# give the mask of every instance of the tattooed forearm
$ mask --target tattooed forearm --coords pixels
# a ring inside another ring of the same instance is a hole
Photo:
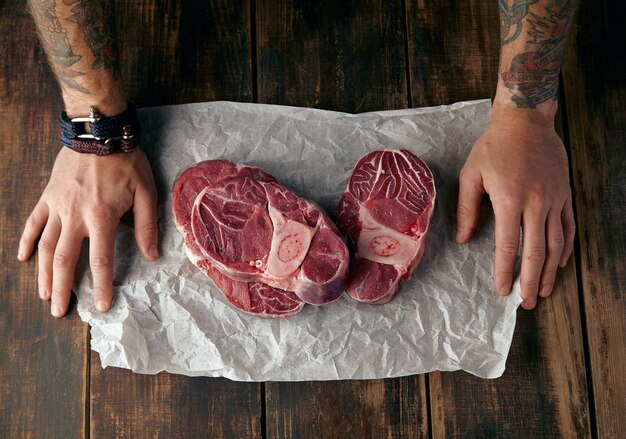
[[[546,1],[531,10],[527,8],[536,1],[518,3],[526,3],[527,10],[524,14],[524,21],[523,25],[526,35],[519,40],[525,45],[525,51],[514,56],[511,60],[509,68],[501,74],[504,85],[508,88],[511,94],[511,99],[519,108],[535,108],[538,104],[550,100],[556,100],[558,91],[558,79],[568,32],[576,8],[575,0],[558,0]],[[511,37],[503,38],[503,44],[516,39],[521,32],[516,30]],[[514,5],[519,1],[507,0]]]
[[[530,6],[538,2],[538,0],[498,0],[500,15],[500,23],[501,45],[503,46],[517,39],[522,32],[523,19],[527,16],[530,9]]]
[[[71,67],[79,61],[81,57],[73,52],[67,34],[67,29],[63,27],[55,9],[55,4],[54,0],[38,0],[29,2],[30,11],[38,25],[39,34],[43,45],[49,57],[50,62],[60,81],[69,87],[77,90],[83,93],[89,93],[89,91],[76,82],[75,78],[85,74]]]
[[[119,78],[119,61],[118,50],[115,38],[115,21],[114,10],[112,2],[105,0],[90,1],[70,0],[64,0],[65,3],[69,5],[75,4],[72,9],[72,14],[68,20],[76,23],[84,36],[85,42],[91,50],[95,58],[92,64],[92,69],[111,69],[115,80]]]

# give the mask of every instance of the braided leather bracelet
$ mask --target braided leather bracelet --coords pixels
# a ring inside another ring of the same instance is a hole
[[[63,145],[77,152],[84,153],[90,153],[102,156],[120,152],[128,152],[133,150],[138,146],[141,135],[141,127],[134,107],[112,117],[103,117],[94,107],[90,107],[90,115],[83,117],[69,118],[64,111],[60,118],[61,132],[61,141]],[[89,123],[90,133],[86,129],[86,123]]]

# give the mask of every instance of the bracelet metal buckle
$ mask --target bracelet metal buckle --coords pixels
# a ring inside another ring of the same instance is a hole
[[[124,132],[122,136],[108,138],[103,142],[107,145],[110,145],[112,142],[124,140],[130,140],[135,136],[132,132],[132,125],[126,125],[122,128]]]
[[[103,117],[94,107],[90,106],[90,111],[89,116],[76,117],[71,119],[71,123],[83,122],[94,123],[99,121]],[[94,139],[101,142],[105,139],[97,137],[90,133],[86,133],[84,134],[80,134],[76,137],[83,139]]]

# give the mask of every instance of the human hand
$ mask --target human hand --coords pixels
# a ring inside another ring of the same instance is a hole
[[[478,220],[481,197],[486,192],[489,196],[495,213],[495,257],[494,280],[497,293],[501,295],[509,294],[513,278],[513,267],[520,243],[520,225],[523,229],[521,284],[522,307],[528,310],[535,308],[538,296],[547,297],[551,294],[558,266],[564,267],[572,252],[575,229],[568,169],[568,161],[564,145],[555,131],[552,120],[526,110],[512,110],[494,111],[489,127],[475,143],[460,175],[460,188],[457,215],[457,243],[466,243],[475,231]]]
[[[83,239],[90,237],[89,259],[94,283],[94,301],[98,310],[104,312],[111,306],[115,232],[122,215],[132,207],[134,215],[135,237],[139,250],[149,261],[158,258],[158,242],[156,212],[156,190],[150,166],[143,152],[138,149],[132,152],[100,157],[95,155],[77,153],[64,147],[57,156],[48,185],[28,219],[19,244],[18,259],[27,260],[33,252],[35,243],[41,232],[38,248],[39,252],[38,283],[40,299],[51,300],[51,314],[60,318],[67,312],[75,269]]]

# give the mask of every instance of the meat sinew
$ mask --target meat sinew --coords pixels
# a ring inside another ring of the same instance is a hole
[[[176,225],[183,235],[186,253],[190,260],[208,276],[209,276],[228,301],[237,308],[247,313],[263,317],[287,317],[300,311],[305,304],[294,293],[274,288],[259,282],[242,282],[234,281],[223,274],[218,270],[204,257],[193,236],[191,225],[192,210],[195,200],[200,192],[209,185],[228,178],[253,178],[262,181],[276,181],[273,177],[258,168],[238,165],[227,161],[219,160],[212,160],[198,163],[181,174],[175,183],[172,192],[172,207]]]
[[[423,161],[407,150],[378,150],[370,153],[361,158],[354,169],[347,188],[339,204],[338,220],[341,231],[347,235],[353,244],[355,254],[352,260],[347,290],[351,297],[359,301],[380,304],[389,302],[397,292],[400,279],[409,279],[414,268],[418,265],[425,248],[424,241],[434,209],[435,187],[431,171]]]
[[[349,264],[349,253],[335,226],[317,204],[297,196],[260,169],[223,162],[209,161],[196,165],[183,173],[175,185],[173,193],[173,207],[176,218],[179,210],[177,224],[185,236],[185,242],[191,260],[204,261],[210,268],[203,270],[215,281],[217,276],[212,267],[222,274],[225,282],[257,283],[294,294],[296,299],[316,305],[328,303],[338,298],[342,293],[347,279]],[[215,176],[215,166],[229,167],[230,172],[219,171],[217,175],[230,177],[219,179],[202,177],[207,169]],[[293,296],[287,295],[290,301],[296,303]],[[249,292],[257,289],[248,287]],[[178,194],[183,198],[177,201]]]

